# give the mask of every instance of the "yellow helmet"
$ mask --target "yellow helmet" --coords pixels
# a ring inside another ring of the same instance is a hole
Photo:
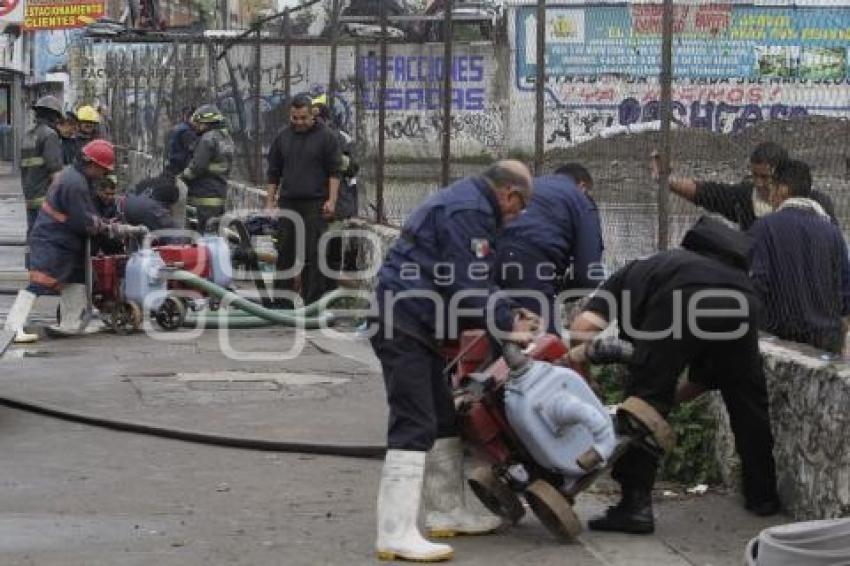
[[[212,104],[205,104],[196,109],[191,118],[192,122],[203,124],[214,124],[224,122],[225,118],[218,108],[218,107]]]
[[[327,106],[328,102],[327,96],[324,92],[322,94],[312,99],[312,102],[311,100],[313,106]]]
[[[76,115],[78,120],[82,122],[87,122],[100,123],[102,119],[96,109],[91,106],[83,106],[78,109]]]

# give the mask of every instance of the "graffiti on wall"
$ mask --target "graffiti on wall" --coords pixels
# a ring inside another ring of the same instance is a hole
[[[482,112],[453,114],[447,127],[441,115],[437,113],[428,115],[404,113],[392,113],[388,115],[387,123],[384,129],[386,140],[400,142],[419,142],[438,143],[447,128],[453,141],[459,144],[473,144],[496,150],[504,143],[504,117],[499,107],[491,103]]]
[[[356,133],[357,107],[363,110],[364,133],[372,139],[376,126],[381,93],[379,86],[382,71],[387,72],[387,88],[383,94],[387,117],[385,129],[389,151],[399,155],[434,157],[439,156],[439,144],[422,144],[423,140],[438,141],[446,128],[457,143],[455,150],[476,155],[498,148],[505,143],[501,106],[490,99],[494,62],[493,49],[459,50],[447,66],[439,49],[423,49],[421,45],[394,46],[392,54],[382,62],[372,51],[358,57],[353,48],[340,48],[337,53],[337,78],[335,88],[335,112],[338,124],[349,133]],[[231,49],[231,72],[226,65],[219,65],[219,90],[217,101],[231,122],[240,124],[246,140],[262,139],[267,146],[287,121],[285,88],[286,76],[283,61],[283,49],[264,49],[261,68],[256,71],[253,47]],[[307,93],[314,96],[326,91],[328,74],[328,50],[305,48],[293,50],[289,78],[291,94]],[[445,71],[451,73],[453,84],[451,99],[453,114],[450,124],[444,127],[440,116],[443,105],[443,79]],[[260,121],[255,118],[255,105],[260,105]],[[256,84],[259,79],[260,99],[256,99]]]
[[[808,115],[819,99],[830,91],[821,84],[755,84],[744,81],[728,80],[704,84],[689,80],[680,80],[675,83],[672,90],[673,121],[677,126],[707,129],[719,133],[736,132],[755,123],[772,119],[785,119]],[[654,80],[638,81],[603,80],[591,82],[550,82],[549,112],[555,116],[549,143],[556,144],[584,138],[612,125],[628,126],[660,119],[660,88]],[[836,97],[841,94],[833,88]]]
[[[454,155],[496,154],[505,143],[504,116],[501,105],[495,100],[492,85],[495,57],[493,51],[474,50],[457,53],[447,65],[442,55],[427,53],[413,46],[402,53],[395,53],[383,62],[372,54],[358,59],[358,74],[363,80],[362,104],[370,127],[376,126],[376,118],[380,103],[381,92],[379,87],[382,71],[386,73],[387,87],[383,95],[388,116],[384,131],[391,151],[424,157],[439,157],[441,137],[446,130],[451,136]],[[444,123],[442,112],[444,101],[444,73],[450,73],[452,84],[450,98],[452,117],[448,123]]]

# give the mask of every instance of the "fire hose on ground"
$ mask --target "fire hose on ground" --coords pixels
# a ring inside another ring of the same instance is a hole
[[[219,300],[222,305],[231,306],[243,312],[235,312],[224,310],[206,313],[200,316],[189,316],[184,322],[184,326],[194,328],[201,324],[206,328],[254,328],[277,325],[312,329],[328,327],[339,318],[327,310],[330,304],[344,297],[352,297],[352,291],[336,290],[327,294],[314,303],[298,309],[288,310],[278,310],[266,308],[212,282],[187,271],[177,270],[168,273],[168,278],[200,291]]]
[[[209,445],[274,452],[311,454],[366,459],[382,459],[386,450],[384,445],[369,445],[325,444],[274,440],[233,436],[166,427],[146,423],[118,420],[82,412],[73,411],[31,400],[4,396],[0,396],[0,405],[19,410],[72,422],[114,430]],[[169,278],[220,299],[222,303],[242,310],[242,313],[221,311],[209,313],[207,319],[196,317],[208,328],[215,328],[219,325],[234,328],[251,328],[263,326],[280,325],[309,329],[325,327],[333,323],[338,318],[326,310],[330,304],[342,298],[351,296],[351,291],[337,290],[327,294],[316,302],[298,309],[284,311],[265,308],[242,297],[235,293],[186,271],[177,270],[168,273]]]
[[[3,396],[0,399],[0,404],[15,409],[72,422],[114,430],[209,445],[264,451],[324,455],[363,459],[382,459],[387,447],[380,445],[358,445],[306,443],[231,436],[166,427],[145,423],[117,420],[81,412],[71,411],[58,407],[29,400]]]

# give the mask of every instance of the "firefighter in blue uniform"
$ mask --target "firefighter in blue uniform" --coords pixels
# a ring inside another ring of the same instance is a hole
[[[169,230],[177,228],[170,207],[178,200],[179,194],[178,189],[175,183],[175,178],[166,173],[159,176],[143,180],[130,190],[127,195],[118,199],[117,204],[119,218],[125,223],[133,225],[142,225],[152,232],[159,230]]]
[[[191,124],[190,119],[194,111],[194,107],[184,107],[181,112],[181,121],[170,131],[168,139],[168,148],[167,161],[165,169],[175,176],[183,172],[190,162],[198,136]]]
[[[21,176],[27,214],[27,235],[30,234],[48,189],[54,177],[63,167],[63,147],[57,128],[62,116],[62,105],[54,96],[43,96],[32,107],[35,114],[35,126],[25,134],[21,154]]]
[[[37,296],[58,291],[60,295],[61,323],[52,329],[59,334],[78,334],[83,326],[82,316],[87,304],[85,284],[85,242],[88,237],[102,233],[117,237],[140,233],[140,229],[128,225],[107,223],[98,216],[92,197],[91,185],[114,168],[114,152],[112,144],[104,140],[95,140],[83,148],[81,157],[76,163],[63,169],[51,185],[30,236],[31,258],[28,288],[19,292],[5,323],[5,328],[16,332],[15,342],[31,342],[37,340],[37,335],[24,333],[24,325]]]
[[[588,295],[605,276],[601,262],[603,247],[599,215],[596,205],[579,185],[570,168],[556,170],[555,174],[534,179],[533,197],[525,213],[506,226],[496,245],[498,252],[493,274],[499,287],[517,292],[512,298],[517,304],[547,318],[547,331],[557,334],[561,327],[556,297],[560,291],[587,289]]]
[[[204,233],[208,219],[223,215],[227,195],[228,179],[233,165],[234,143],[226,128],[225,118],[215,105],[205,105],[198,108],[192,116],[191,122],[199,136],[189,163],[179,176],[188,186],[188,203],[197,209],[198,232]]]
[[[443,560],[450,558],[453,550],[448,545],[431,543],[420,534],[416,523],[421,502],[425,511],[425,525],[430,535],[482,534],[494,531],[500,524],[498,517],[477,514],[467,509],[463,500],[462,450],[451,393],[444,371],[446,365],[439,352],[438,341],[444,328],[456,325],[462,308],[467,317],[461,322],[481,324],[484,314],[490,312],[488,329],[515,333],[507,339],[526,342],[539,319],[528,311],[512,311],[513,304],[493,286],[490,271],[493,258],[492,246],[503,223],[518,214],[531,196],[531,176],[525,165],[515,161],[502,161],[488,168],[480,177],[466,178],[430,197],[412,213],[381,268],[376,293],[378,312],[377,323],[373,325],[372,346],[382,365],[389,407],[388,448],[380,483],[377,514],[378,526],[376,549],[380,559]]]

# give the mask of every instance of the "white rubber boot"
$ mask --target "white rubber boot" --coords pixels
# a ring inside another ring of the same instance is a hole
[[[481,535],[491,533],[502,525],[501,519],[482,508],[474,510],[467,505],[464,494],[465,483],[463,469],[463,448],[461,438],[439,438],[428,455],[423,490],[426,532],[433,537],[450,537],[460,535]]]
[[[387,450],[380,483],[377,506],[377,533],[376,550],[378,558],[382,560],[404,560],[424,562],[444,561],[452,558],[453,551],[450,545],[432,543],[421,536],[417,526],[422,490],[426,453],[418,451]]]
[[[17,295],[4,324],[4,329],[10,331],[15,331],[16,334],[14,340],[15,343],[30,343],[38,341],[39,337],[37,334],[29,334],[24,331],[24,327],[37,296],[26,290],[20,290]]]
[[[53,336],[73,336],[96,333],[103,330],[103,324],[98,320],[92,319],[81,332],[80,328],[87,305],[86,288],[84,284],[68,284],[60,291],[60,304],[61,320],[59,325],[53,325],[47,328]]]

